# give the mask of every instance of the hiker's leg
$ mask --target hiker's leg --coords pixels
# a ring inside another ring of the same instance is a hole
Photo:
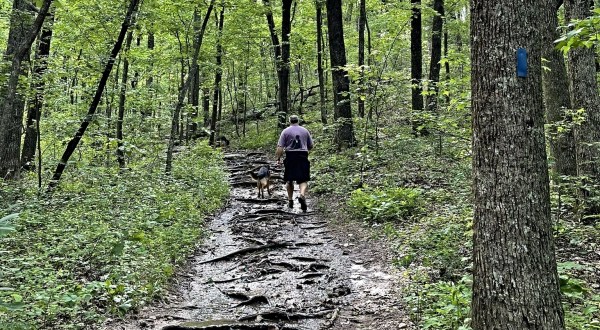
[[[292,181],[288,181],[286,185],[288,197],[288,201],[293,200],[293,196],[294,186]]]
[[[303,182],[299,184],[300,195],[304,197],[308,189],[308,182]]]

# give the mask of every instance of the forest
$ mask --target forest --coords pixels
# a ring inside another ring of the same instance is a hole
[[[248,329],[489,329],[600,330],[600,129],[599,56],[600,2],[585,0],[402,0],[1,0],[0,9],[0,329]],[[280,135],[295,114],[314,139],[306,208],[287,201],[286,186],[275,152]],[[268,196],[256,196],[257,182],[250,175],[266,165],[271,174]]]

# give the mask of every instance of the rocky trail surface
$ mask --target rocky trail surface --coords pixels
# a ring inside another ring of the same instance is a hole
[[[289,208],[280,169],[273,170],[274,194],[266,199],[257,198],[256,184],[249,176],[249,171],[256,171],[260,166],[271,163],[263,153],[229,154],[225,156],[230,173],[231,195],[228,206],[208,224],[209,236],[189,261],[189,265],[183,269],[170,293],[160,302],[141,310],[138,314],[124,321],[113,321],[106,324],[105,329],[160,329],[164,330],[235,329],[243,330],[262,329],[276,330],[291,329],[414,329],[403,310],[399,290],[403,279],[393,270],[385,248],[357,226],[350,228],[341,224],[333,224],[315,209],[315,197],[308,197],[308,212],[303,214],[296,199],[294,208]]]

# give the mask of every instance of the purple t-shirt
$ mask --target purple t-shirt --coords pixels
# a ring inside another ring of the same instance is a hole
[[[278,142],[278,146],[283,147],[285,151],[307,151],[313,148],[313,142],[309,131],[305,128],[296,124],[292,124],[292,125],[283,130],[281,134]]]

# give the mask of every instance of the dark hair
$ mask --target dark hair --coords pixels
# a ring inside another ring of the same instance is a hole
[[[299,120],[298,116],[294,115],[291,115],[289,118],[289,122],[293,124],[299,123]]]

